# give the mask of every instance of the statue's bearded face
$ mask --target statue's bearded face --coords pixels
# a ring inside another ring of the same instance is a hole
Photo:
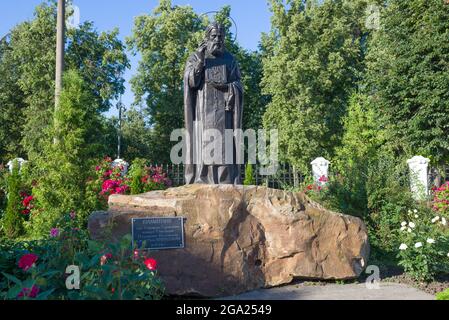
[[[222,30],[218,29],[213,29],[210,33],[208,38],[207,45],[207,49],[211,54],[215,56],[219,56],[223,54],[225,49],[224,36],[224,34]]]

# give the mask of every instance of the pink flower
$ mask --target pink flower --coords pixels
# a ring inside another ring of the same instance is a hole
[[[106,171],[103,175],[105,177],[110,177],[112,174],[112,170],[110,170]]]
[[[325,176],[324,175],[320,177],[319,182],[327,182],[330,180]]]
[[[145,260],[144,263],[149,270],[154,271],[157,269],[157,262],[156,260],[152,258],[149,258]]]
[[[95,170],[98,171],[100,171],[101,167],[100,169],[100,166],[96,166]]]
[[[133,254],[133,258],[136,259],[138,259],[140,255],[139,251],[137,250],[138,249],[134,250]]]
[[[18,267],[22,269],[23,271],[27,271],[31,268],[32,268],[35,263],[38,259],[38,256],[34,254],[24,254],[20,259],[18,263]]]
[[[29,215],[31,211],[29,209],[25,209],[20,212],[24,215]]]
[[[50,236],[54,238],[58,237],[60,233],[59,229],[57,228],[52,228],[50,232]]]
[[[34,286],[30,289],[28,288],[23,288],[20,293],[19,293],[17,297],[19,298],[26,297],[24,296],[31,298],[36,298],[40,290],[36,285],[32,285]]]

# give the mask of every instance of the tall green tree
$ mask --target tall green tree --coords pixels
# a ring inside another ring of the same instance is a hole
[[[122,126],[123,158],[131,161],[137,158],[143,158],[153,162],[157,161],[157,155],[152,152],[153,148],[153,144],[160,140],[153,133],[153,129],[148,125],[148,121],[143,112],[135,107],[133,107],[125,113]]]
[[[18,63],[13,59],[10,44],[6,39],[5,41],[0,41],[0,77],[3,81],[0,81],[0,163],[6,163],[10,160],[16,157],[20,157],[25,158],[25,151],[20,143],[24,126],[24,110],[26,106],[24,100],[24,96],[21,90],[18,82],[20,73],[18,72],[19,67]]]
[[[2,54],[0,60],[0,74],[2,78],[0,101],[0,107],[2,108],[0,136],[10,137],[0,144],[0,147],[7,151],[6,156],[13,156],[22,155],[32,160],[41,154],[44,142],[52,137],[45,136],[53,118],[56,32],[56,4],[55,0],[50,0],[36,7],[34,19],[21,23],[12,29],[10,33],[10,38],[3,47],[6,47],[6,54]],[[67,33],[66,56],[66,67],[79,70],[82,77],[87,83],[97,107],[93,111],[96,115],[108,110],[113,100],[124,91],[123,79],[122,75],[125,69],[129,67],[129,63],[123,43],[117,38],[118,31],[98,33],[91,22],[86,22],[77,29],[69,29]],[[101,132],[97,131],[96,136],[101,136]]]
[[[264,60],[263,58],[264,75],[262,82],[264,93],[272,97],[264,117],[265,128],[277,128],[279,132],[281,159],[289,162],[304,172],[310,171],[310,162],[317,156],[332,157],[336,146],[340,144],[343,131],[342,118],[346,113],[349,97],[358,80],[358,75],[363,66],[363,54],[362,37],[364,30],[366,3],[362,1],[336,0],[314,1],[290,0],[286,2],[279,0],[270,0],[272,13],[272,33],[263,36]]]
[[[381,124],[388,132],[387,142],[397,155],[411,156],[420,154],[431,158],[436,166],[449,162],[449,124],[447,120],[449,111],[449,5],[439,0],[417,0],[411,1],[389,0],[382,13],[381,28],[369,42],[367,60],[366,92],[371,98],[371,102],[381,117]]]
[[[73,211],[77,212],[79,220],[84,221],[90,209],[85,207],[85,191],[89,170],[92,164],[92,147],[88,142],[90,138],[90,128],[97,122],[92,115],[97,107],[88,86],[77,72],[70,70],[64,75],[64,88],[61,95],[60,106],[55,115],[58,126],[50,130],[50,135],[58,138],[56,144],[51,140],[46,140],[43,154],[35,160],[36,173],[39,177],[39,182],[33,187],[33,194],[37,202],[36,207],[32,210],[29,230],[33,236],[38,237],[47,235],[51,228],[56,227],[57,222],[63,215]]]

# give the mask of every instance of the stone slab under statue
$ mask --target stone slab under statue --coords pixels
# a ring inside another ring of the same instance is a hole
[[[109,202],[109,212],[94,212],[89,219],[89,232],[94,239],[100,239],[112,226],[113,242],[130,233],[132,218],[169,217],[185,217],[185,249],[150,251],[151,256],[158,261],[158,274],[162,279],[169,295],[195,295],[207,297],[229,296],[257,289],[287,284],[295,279],[342,280],[358,278],[367,265],[369,250],[367,231],[362,219],[329,211],[311,200],[304,194],[253,186],[217,185],[200,185],[196,184],[133,196],[111,195]]]

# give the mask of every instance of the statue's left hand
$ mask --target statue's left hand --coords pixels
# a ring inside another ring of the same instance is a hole
[[[229,84],[225,83],[222,83],[213,81],[208,83],[210,84],[216,88],[216,89],[220,90],[227,91],[229,87]]]

